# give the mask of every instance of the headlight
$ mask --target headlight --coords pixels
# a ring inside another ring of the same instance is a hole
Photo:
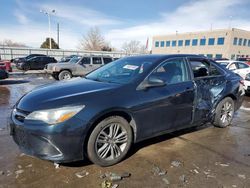
[[[38,120],[43,121],[49,124],[55,124],[63,122],[69,119],[75,115],[81,110],[85,107],[84,105],[82,106],[75,106],[65,107],[53,109],[43,110],[39,111],[35,111],[28,115],[25,119],[28,120]]]

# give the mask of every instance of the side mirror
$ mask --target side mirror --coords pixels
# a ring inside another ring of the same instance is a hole
[[[151,87],[161,87],[166,85],[166,83],[164,82],[165,81],[155,76],[150,76],[150,77],[142,82],[137,88],[137,90],[144,90]]]

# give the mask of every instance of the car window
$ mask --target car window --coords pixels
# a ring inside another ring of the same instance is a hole
[[[163,80],[168,84],[173,84],[190,80],[188,74],[187,68],[184,59],[180,58],[182,59],[176,59],[170,60],[166,62],[156,69],[150,76],[154,76]]]
[[[239,70],[240,69],[249,68],[249,66],[243,63],[237,63],[238,65]]]
[[[195,78],[199,77],[212,76],[216,76],[221,75],[221,73],[216,66],[215,67],[212,63],[205,60],[190,59],[190,64]]]
[[[104,64],[108,64],[108,63],[112,62],[112,58],[103,58]]]
[[[86,64],[90,64],[90,57],[83,57],[80,62],[81,65]]]
[[[102,64],[101,58],[99,57],[93,57],[93,64]]]
[[[236,63],[232,63],[228,68],[230,70],[236,70],[237,68]]]
[[[126,57],[128,58],[123,58],[116,61],[114,61],[105,65],[98,69],[88,74],[85,78],[102,82],[111,82],[115,83],[124,84],[131,82],[142,75],[143,73],[148,72],[153,65],[157,60],[158,59],[152,58],[146,58],[148,59],[142,58],[134,58]]]

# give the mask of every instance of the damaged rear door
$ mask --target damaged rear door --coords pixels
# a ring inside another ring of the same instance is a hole
[[[224,91],[226,85],[226,81],[225,76],[221,70],[210,62],[208,59],[196,58],[188,58],[189,62],[191,66],[194,77],[194,80],[196,88],[195,99],[193,111],[194,111],[193,116],[193,124],[205,122],[210,118],[214,110],[217,103],[221,98]]]

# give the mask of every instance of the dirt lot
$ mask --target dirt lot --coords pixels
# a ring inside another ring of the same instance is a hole
[[[250,187],[250,97],[246,97],[242,107],[236,114],[232,126],[224,129],[216,128],[210,125],[203,126],[197,129],[191,129],[166,135],[145,141],[135,145],[130,152],[129,156],[121,163],[112,167],[104,168],[94,165],[87,161],[61,165],[57,168],[52,162],[45,161],[22,154],[8,133],[6,127],[11,108],[20,97],[25,93],[40,85],[53,82],[55,81],[42,74],[28,74],[24,75],[20,73],[12,76],[7,80],[0,81],[0,187],[101,187],[101,183],[107,178],[99,177],[108,172],[119,174],[126,172],[131,173],[131,176],[120,181],[112,182],[120,187],[218,187]],[[79,172],[85,177],[81,178],[77,173]]]

